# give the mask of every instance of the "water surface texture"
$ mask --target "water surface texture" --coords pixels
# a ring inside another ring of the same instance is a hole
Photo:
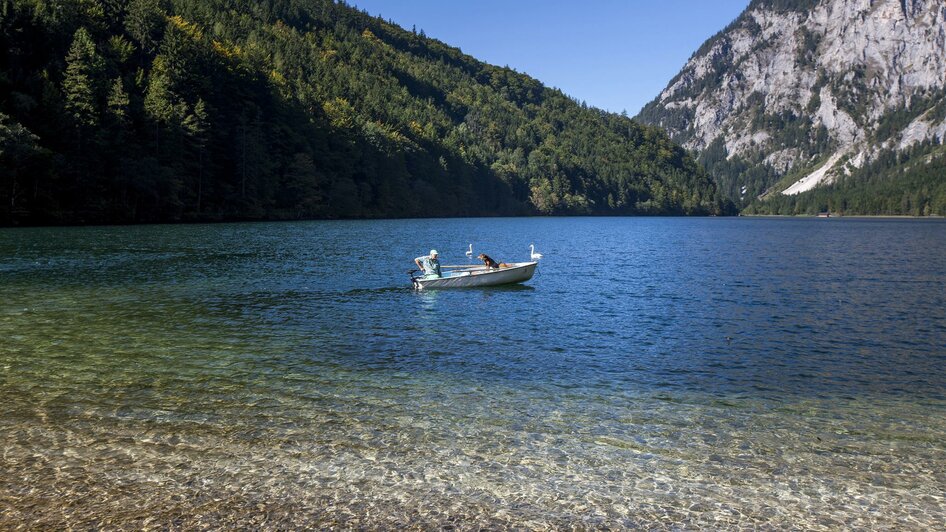
[[[0,528],[436,528],[808,528],[940,529],[946,520],[946,232],[944,221],[825,219],[538,218],[328,222],[0,230]],[[412,292],[406,272],[415,257],[435,246],[446,263],[466,264],[467,243],[501,261],[526,260],[530,242],[545,256],[534,279],[522,287]]]

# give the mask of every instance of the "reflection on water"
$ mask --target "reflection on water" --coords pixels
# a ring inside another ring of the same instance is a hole
[[[941,222],[834,220],[528,219],[302,223],[3,230],[0,242],[0,528],[339,527],[629,527],[934,528],[946,521],[946,349],[946,225]],[[491,243],[489,254],[502,261],[523,258],[534,240],[546,255],[529,286],[415,293],[403,273],[412,258],[432,245],[459,261],[469,240]]]

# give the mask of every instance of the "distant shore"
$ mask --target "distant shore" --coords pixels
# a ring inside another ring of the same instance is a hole
[[[374,217],[304,218],[300,219],[282,218],[265,219],[253,218],[212,218],[208,219],[126,222],[117,221],[107,222],[71,223],[67,222],[0,224],[0,228],[82,227],[135,226],[160,225],[195,225],[241,223],[266,223],[324,221],[374,221],[424,219],[456,219],[460,218],[479,219],[502,218],[567,218],[571,217],[584,218],[628,218],[632,217],[645,218],[733,218],[742,217],[765,218],[835,218],[906,219],[945,219],[942,215],[917,216],[907,215],[836,215],[824,216],[803,214],[793,215],[758,214],[716,215],[680,215],[658,214],[565,214],[561,215],[485,215],[475,216],[467,215],[424,217]]]
[[[758,214],[739,214],[738,217],[778,218],[854,218],[858,219],[862,218],[881,219],[944,219],[945,217],[941,215],[915,216],[911,215],[846,215],[830,214],[829,216],[811,215],[806,214],[790,215]]]

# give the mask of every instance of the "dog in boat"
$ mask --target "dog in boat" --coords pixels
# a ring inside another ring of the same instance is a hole
[[[486,254],[480,253],[477,258],[483,261],[487,268],[490,269],[508,268],[510,266],[506,263],[498,263]]]

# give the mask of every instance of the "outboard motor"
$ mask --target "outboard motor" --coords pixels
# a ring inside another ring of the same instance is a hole
[[[414,289],[420,289],[419,282],[418,284],[417,278],[414,274],[419,272],[420,271],[416,269],[412,269],[407,271],[407,272],[411,279],[412,283]]]

